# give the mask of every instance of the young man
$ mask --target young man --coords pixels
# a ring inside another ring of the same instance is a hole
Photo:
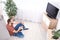
[[[23,26],[18,26],[14,28],[13,26],[13,22],[12,24],[13,20],[12,19],[8,19],[7,22],[7,27],[6,25],[8,32],[9,30],[9,34],[13,36],[16,36],[22,38],[24,37],[23,33],[21,32],[23,28]]]

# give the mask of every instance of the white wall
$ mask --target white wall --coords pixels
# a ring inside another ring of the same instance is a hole
[[[18,1],[14,0],[17,6],[20,11],[20,12],[17,13],[21,15],[19,16],[24,19],[31,20],[35,22],[40,22],[42,16],[42,12],[45,11],[46,6],[47,4],[47,0],[16,0]]]
[[[42,18],[42,13],[45,12],[47,4],[47,2],[50,2],[51,3],[55,6],[60,9],[60,5],[59,2],[60,4],[59,0],[16,0],[18,1],[15,0],[14,1],[16,4],[18,8],[18,12],[17,13],[19,14],[17,14],[19,18],[30,20],[36,22],[40,22]],[[7,17],[4,17],[8,19],[7,15],[6,14],[3,10],[5,16]],[[57,17],[58,19],[60,16],[59,17],[60,13],[60,10]],[[4,1],[6,0],[1,0]],[[2,5],[2,7],[3,7],[3,6]]]
[[[42,18],[42,13],[46,11],[47,2],[49,2],[53,4],[55,6],[60,9],[60,5],[59,2],[60,4],[59,0],[16,0],[18,1],[14,0],[15,4],[16,3],[18,10],[17,9],[18,13],[17,11],[18,14],[17,14],[19,18],[30,20],[36,22],[40,22]],[[9,19],[8,18],[5,12],[3,10],[3,12],[5,16],[5,18]],[[60,10],[57,17],[58,19],[60,16]],[[4,7],[4,6],[5,5],[1,6]],[[1,0],[4,1],[6,0]],[[6,20],[7,19],[5,19],[5,20]]]
[[[3,1],[7,2],[5,1],[7,0],[1,0],[0,4],[1,6],[0,5],[1,9],[1,14],[3,15],[5,23],[7,24],[7,21],[9,17],[8,16],[5,11],[5,7],[4,9],[5,5],[3,2]]]
[[[45,11],[46,8],[46,5],[47,5],[47,0],[18,0],[16,1],[16,0],[13,1],[16,3],[18,10],[17,10],[18,12],[17,13],[19,13],[17,14],[19,18],[19,17],[23,19],[27,19],[27,20],[33,21],[33,22],[40,22],[42,18],[42,14]],[[4,18],[7,18],[7,19],[5,19],[5,21],[8,19],[8,16],[6,15],[5,11],[3,11]],[[6,0],[2,0],[2,1],[6,1]],[[2,7],[4,7],[4,5]],[[4,10],[4,9],[3,9]]]
[[[0,15],[3,15],[4,16],[4,20],[3,18],[1,19],[0,20],[0,40],[9,40],[10,36],[6,28],[6,22],[8,17],[7,16],[3,11],[5,10],[3,10],[4,6],[3,4],[0,0]]]

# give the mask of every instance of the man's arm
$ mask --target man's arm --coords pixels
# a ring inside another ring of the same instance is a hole
[[[13,33],[17,33],[19,31],[13,30]]]
[[[23,28],[24,27],[19,27],[18,30],[14,30],[13,32],[15,33],[20,32]]]

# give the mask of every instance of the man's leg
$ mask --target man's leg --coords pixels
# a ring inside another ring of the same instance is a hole
[[[24,28],[26,27],[21,23],[19,23],[15,26],[15,30],[18,30],[19,27],[23,26],[23,30],[28,30],[28,28]]]
[[[17,32],[19,33],[15,33],[14,36],[21,38],[25,37],[24,36],[22,32]]]
[[[18,30],[19,27],[23,26],[23,24],[19,23],[15,26],[15,30]]]
[[[24,36],[22,32],[17,32],[19,33],[14,33],[14,37],[15,36],[22,38],[24,37]],[[16,25],[14,29],[17,30],[18,30],[19,27],[24,26],[20,23]]]

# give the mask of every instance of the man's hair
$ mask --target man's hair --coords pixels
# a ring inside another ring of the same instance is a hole
[[[8,25],[10,21],[11,23],[11,19],[8,19],[7,21]]]

